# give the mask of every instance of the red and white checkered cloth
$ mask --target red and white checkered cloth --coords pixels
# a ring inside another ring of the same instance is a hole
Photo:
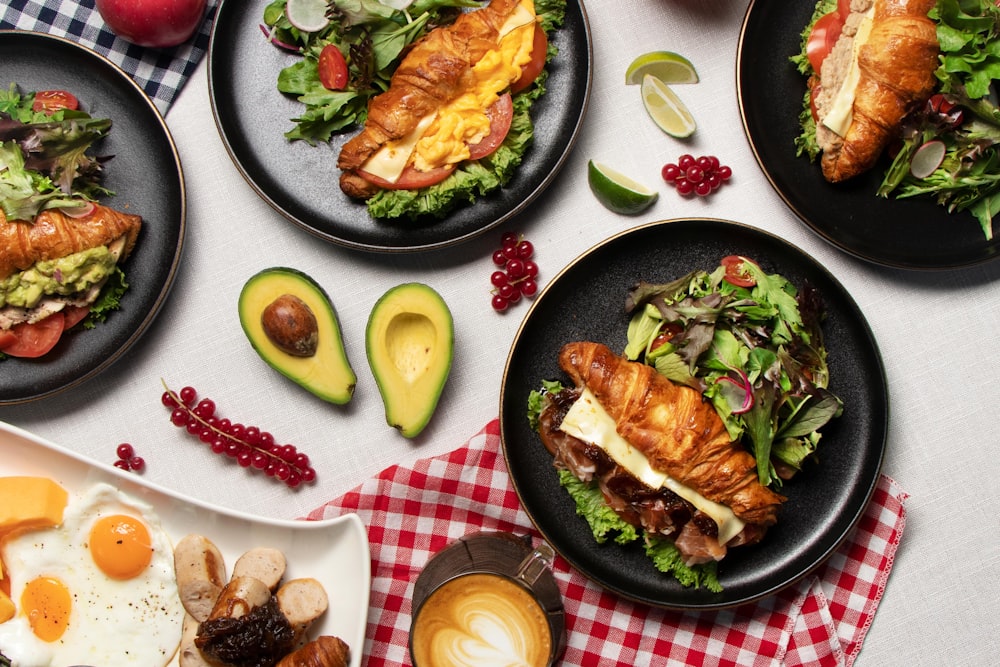
[[[851,665],[859,652],[882,595],[905,523],[904,501],[908,495],[883,474],[868,509],[853,534],[823,566],[796,585],[756,603],[731,610],[702,613],[668,611],[625,600],[594,584],[557,557],[553,568],[564,599],[567,625],[567,645],[562,665],[629,667],[648,664],[815,666]],[[369,667],[410,665],[407,646],[413,584],[429,557],[459,537],[478,530],[508,531],[540,538],[520,504],[510,481],[500,446],[499,422],[495,419],[464,445],[447,455],[420,460],[411,468],[393,466],[345,495],[310,512],[308,519],[328,518],[354,511],[368,526],[372,560],[372,587],[364,656]]]

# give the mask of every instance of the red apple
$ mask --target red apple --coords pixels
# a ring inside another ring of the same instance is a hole
[[[96,0],[96,7],[109,28],[122,38],[140,46],[161,48],[179,45],[189,39],[199,27],[205,12],[207,0]]]

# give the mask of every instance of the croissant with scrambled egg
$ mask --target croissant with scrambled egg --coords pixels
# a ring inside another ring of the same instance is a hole
[[[649,365],[624,359],[602,344],[590,342],[573,342],[562,347],[559,359],[560,366],[578,386],[586,386],[615,421],[618,434],[633,447],[644,454],[653,468],[692,488],[706,498],[730,508],[737,517],[752,526],[765,527],[776,523],[778,509],[784,498],[759,483],[754,458],[730,439],[724,424],[714,409],[696,390],[673,383]]]
[[[53,260],[78,252],[101,246],[106,246],[119,239],[125,240],[120,259],[126,258],[135,245],[141,226],[141,217],[124,213],[101,205],[94,205],[93,210],[85,216],[72,217],[57,209],[41,211],[32,221],[10,220],[0,210],[0,281],[17,272],[26,270],[40,261]]]
[[[823,86],[817,101],[818,114],[817,139],[823,150],[821,165],[824,176],[830,182],[845,181],[870,169],[888,144],[898,133],[903,119],[927,100],[934,90],[939,48],[935,24],[926,16],[936,0],[875,0],[869,37],[855,50],[853,28],[861,24],[860,15],[868,11],[872,4],[855,1],[844,32],[831,55],[824,62],[821,76],[810,84]],[[850,124],[842,137],[822,124],[850,67],[849,60],[857,50],[857,79]],[[857,11],[861,4],[865,11]]]
[[[461,14],[452,25],[435,29],[414,44],[391,77],[389,90],[371,99],[364,129],[343,145],[338,161],[338,167],[343,170],[340,179],[341,188],[349,197],[368,198],[379,188],[358,174],[357,170],[373,155],[388,142],[406,137],[416,130],[419,123],[464,90],[472,68],[488,52],[497,47],[501,29],[518,8],[521,0],[492,0],[486,7]]]

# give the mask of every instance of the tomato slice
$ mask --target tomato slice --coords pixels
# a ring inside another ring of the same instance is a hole
[[[64,316],[64,330],[69,330],[88,316],[90,308],[85,306],[67,306],[61,311]]]
[[[59,340],[64,330],[65,317],[61,312],[57,312],[36,323],[22,323],[14,326],[8,331],[16,337],[15,341],[0,347],[0,351],[10,356],[28,358],[37,358],[49,352]]]
[[[342,90],[347,86],[349,74],[347,63],[340,49],[335,44],[328,44],[321,50],[318,62],[318,75],[321,83],[327,90]]]
[[[842,22],[846,22],[846,21],[850,14],[850,8],[851,0],[838,0],[836,12],[841,18]]]
[[[724,279],[734,285],[740,287],[751,287],[757,284],[751,273],[744,268],[744,263],[751,263],[755,266],[759,266],[752,260],[743,256],[731,255],[723,258],[719,264],[725,268]]]
[[[541,72],[546,64],[547,48],[548,44],[546,31],[540,25],[536,23],[533,37],[532,52],[532,57],[530,61],[523,66],[520,77],[511,86],[511,93],[517,93],[525,89],[532,84]]]
[[[441,182],[455,170],[453,165],[441,167],[426,172],[418,170],[409,164],[403,171],[399,178],[395,182],[389,181],[359,168],[358,173],[367,181],[384,189],[397,190],[414,190],[429,187]]]
[[[822,63],[833,48],[840,36],[843,28],[843,20],[837,10],[827,14],[818,19],[813,28],[807,41],[806,50],[807,56],[814,71],[819,73]]]
[[[511,94],[505,93],[498,98],[496,102],[486,110],[486,114],[490,121],[490,133],[476,144],[469,146],[470,155],[469,159],[474,160],[482,158],[491,154],[502,144],[508,133],[512,123],[513,107]]]
[[[78,99],[71,93],[64,90],[47,90],[36,92],[32,106],[32,110],[36,112],[44,112],[50,114],[61,109],[77,110],[79,107]]]

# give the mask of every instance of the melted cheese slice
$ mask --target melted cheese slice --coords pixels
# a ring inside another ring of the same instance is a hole
[[[617,433],[615,421],[600,404],[589,389],[584,388],[579,398],[569,409],[559,429],[566,433],[602,449],[619,465],[626,469],[645,484],[653,489],[666,488],[683,498],[715,521],[718,527],[718,540],[723,546],[743,530],[745,523],[737,517],[731,509],[706,498],[696,491],[660,471],[653,469],[647,457]]]
[[[484,110],[494,102],[499,94],[520,76],[521,67],[531,59],[535,17],[533,0],[523,0],[499,30],[497,48],[488,52],[472,69],[473,86],[441,109],[423,118],[412,132],[404,138],[386,143],[363,166],[364,170],[395,184],[412,158],[417,170],[426,171],[449,164],[456,164],[469,158],[468,147],[482,140],[490,132],[490,124]]]
[[[860,76],[860,70],[858,64],[858,56],[860,49],[867,41],[871,31],[874,8],[874,3],[860,22],[852,44],[852,54],[848,72],[841,84],[830,108],[823,120],[824,125],[841,137],[845,136],[853,120],[853,108],[856,91]]]

